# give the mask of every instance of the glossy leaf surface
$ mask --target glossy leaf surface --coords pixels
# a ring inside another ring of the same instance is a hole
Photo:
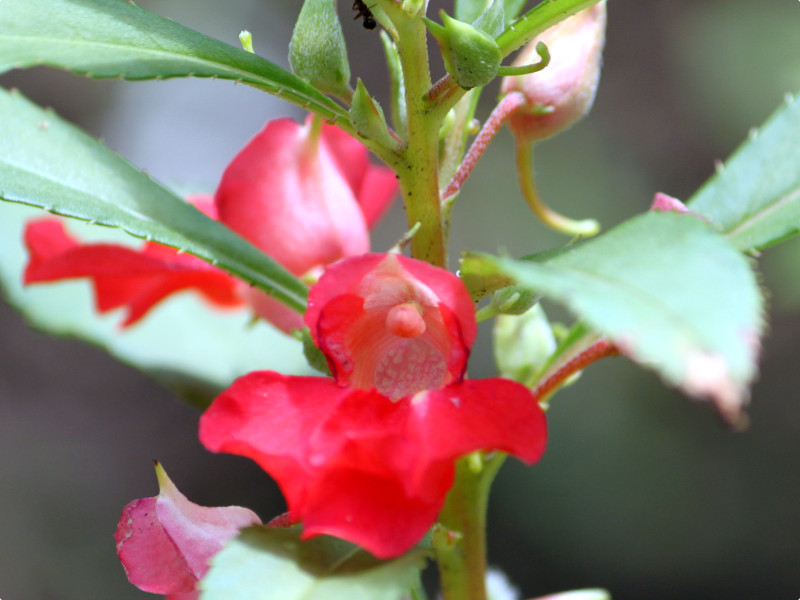
[[[297,76],[260,57],[224,43],[122,0],[1,0],[0,5],[0,71],[42,65],[64,69],[97,78],[122,78],[136,80],[177,77],[212,77],[242,82],[282,97],[328,118],[346,117],[346,113],[332,101]]]

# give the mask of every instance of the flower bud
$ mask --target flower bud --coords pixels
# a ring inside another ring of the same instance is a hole
[[[486,85],[494,79],[502,61],[502,53],[493,37],[481,30],[452,18],[441,10],[442,26],[426,18],[425,22],[440,47],[446,69],[460,87],[466,89]]]
[[[512,285],[496,291],[492,294],[491,305],[494,310],[499,314],[520,315],[528,311],[539,299],[539,295],[529,289],[516,285]]]
[[[526,382],[542,367],[555,350],[557,344],[548,320],[541,306],[537,304],[523,315],[501,315],[496,318],[494,329],[494,351],[496,364],[501,375],[519,382]]]
[[[349,86],[350,70],[344,37],[336,11],[334,0],[305,0],[293,32],[289,48],[289,62],[295,74],[308,81],[322,92],[348,99],[351,93]]]
[[[503,94],[520,91],[524,96],[527,103],[510,117],[509,124],[514,134],[522,141],[534,142],[551,136],[569,127],[587,114],[593,103],[599,79],[606,24],[606,0],[602,0],[597,4],[580,12],[552,27],[530,42],[515,59],[514,66],[531,64],[537,59],[536,45],[541,41],[548,47],[551,58],[549,65],[539,72],[519,76],[505,77],[501,89]]]

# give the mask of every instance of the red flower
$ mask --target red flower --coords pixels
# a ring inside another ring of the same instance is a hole
[[[133,501],[124,507],[115,535],[117,552],[130,582],[144,591],[168,595],[169,600],[194,600],[199,596],[195,586],[209,568],[208,561],[242,528],[262,523],[256,514],[248,509],[236,506],[207,508],[191,503],[175,486],[158,463],[156,469],[160,489],[158,496]]]
[[[369,251],[368,229],[384,211],[397,191],[397,182],[391,169],[370,165],[367,149],[352,137],[333,126],[324,125],[316,131],[310,118],[304,126],[286,118],[270,122],[234,159],[224,173],[213,202],[204,198],[203,211],[241,234],[298,277],[343,257]],[[256,313],[286,332],[303,326],[302,317],[271,298],[231,278],[201,260],[150,242],[141,251],[111,244],[82,244],[68,236],[53,218],[30,223],[26,231],[26,243],[32,256],[24,282],[35,283],[87,276],[93,280],[99,311],[126,306],[129,314],[123,325],[131,325],[168,294],[192,287],[217,305],[232,306],[247,301]]]
[[[127,315],[121,326],[126,327],[141,319],[152,307],[171,294],[188,289],[196,290],[207,300],[220,307],[239,307],[243,302],[236,292],[238,284],[231,276],[196,257],[156,243],[148,242],[140,250],[110,243],[83,244],[69,235],[60,219],[48,217],[29,222],[26,227],[24,239],[30,258],[24,274],[24,284],[59,281],[65,279],[87,277],[91,279],[94,287],[97,310],[102,313],[121,307],[127,307]],[[194,199],[197,206],[207,213],[213,209],[210,199],[199,197]]]
[[[325,353],[336,379],[287,376],[268,371],[252,373],[239,379],[216,399],[200,420],[200,439],[210,450],[239,454],[256,460],[282,486],[292,521],[303,521],[305,537],[328,533],[357,543],[383,559],[398,555],[417,543],[435,521],[454,478],[454,459],[476,450],[498,450],[514,454],[530,464],[539,459],[545,449],[546,429],[543,413],[527,388],[506,379],[463,381],[466,362],[476,329],[472,304],[464,285],[452,273],[398,255],[366,255],[337,262],[312,289],[306,320],[319,347]]]

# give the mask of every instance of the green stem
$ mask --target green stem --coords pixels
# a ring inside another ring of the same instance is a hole
[[[398,33],[397,48],[404,76],[407,118],[407,145],[404,151],[405,164],[401,165],[397,173],[404,200],[409,229],[419,223],[419,228],[411,243],[412,256],[438,266],[445,266],[446,261],[439,193],[438,154],[439,130],[442,122],[439,116],[431,113],[425,96],[431,85],[426,38],[427,31],[422,20],[416,16],[400,15],[394,19]]]
[[[437,555],[443,600],[487,600],[485,582],[487,565],[486,550],[486,512],[491,484],[506,456],[501,453],[492,453],[488,455],[475,454],[462,458],[457,462],[455,480],[433,536],[433,542]]]

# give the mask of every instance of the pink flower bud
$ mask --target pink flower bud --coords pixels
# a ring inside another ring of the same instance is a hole
[[[171,598],[186,600],[194,597],[196,585],[209,568],[208,562],[240,529],[262,523],[256,514],[248,509],[236,506],[207,508],[192,503],[177,489],[161,466],[157,463],[156,470],[160,488],[158,496],[132,501],[123,510],[115,535],[117,552],[130,582],[144,591],[161,594],[169,594]]]
[[[368,229],[383,212],[396,193],[397,182],[391,169],[370,165],[366,147],[334,126],[322,125],[321,131],[314,131],[310,118],[304,126],[290,119],[278,119],[267,124],[233,160],[225,170],[215,197],[220,221],[250,241],[298,277],[347,256],[362,254],[369,251]],[[303,326],[302,317],[260,292],[243,287],[245,296],[258,314],[285,331]]]
[[[547,138],[569,127],[587,114],[593,103],[599,79],[606,24],[606,1],[601,2],[572,16],[549,29],[533,40],[520,53],[512,64],[520,66],[537,62],[536,44],[542,42],[547,45],[551,58],[548,66],[539,72],[519,76],[505,77],[502,86],[502,93],[521,92],[527,103],[510,117],[509,124],[515,135],[522,141],[532,142]]]

